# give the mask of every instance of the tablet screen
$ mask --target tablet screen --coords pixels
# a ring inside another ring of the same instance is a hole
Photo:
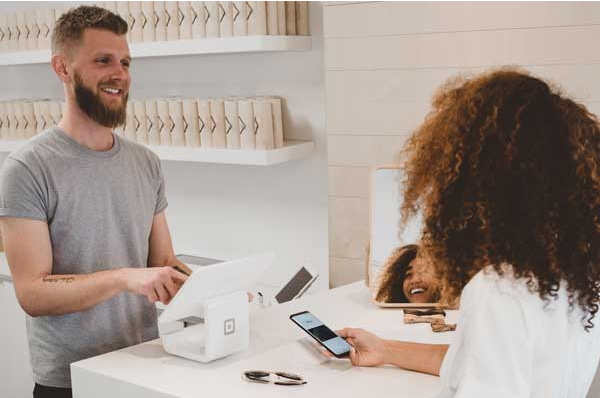
[[[282,303],[290,301],[313,279],[313,276],[306,268],[302,267],[294,276],[281,290],[275,297],[278,303]]]

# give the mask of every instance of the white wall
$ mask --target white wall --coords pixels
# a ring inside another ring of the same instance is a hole
[[[284,123],[286,139],[315,140],[317,153],[305,160],[269,167],[258,167],[170,162],[163,162],[169,203],[167,215],[175,246],[178,251],[191,251],[220,258],[230,258],[252,254],[266,250],[274,250],[278,258],[272,281],[282,281],[293,273],[295,268],[307,261],[322,275],[315,285],[315,290],[328,288],[327,189],[326,158],[324,127],[324,95],[322,45],[322,6],[316,2],[310,5],[310,30],[313,37],[313,50],[306,52],[175,57],[134,60],[131,71],[132,77],[131,97],[150,98],[175,95],[204,97],[270,95],[282,96],[285,100]],[[49,64],[0,67],[0,99],[31,97],[47,97],[62,98],[62,89]],[[31,3],[1,2],[0,13],[31,9],[35,7],[63,7],[65,2]]]
[[[420,123],[430,108],[429,101],[434,91],[444,80],[459,73],[475,73],[492,66],[521,65],[532,72],[557,83],[596,113],[600,115],[600,50],[597,39],[600,35],[600,3],[596,2],[396,2],[340,3],[328,2],[324,7],[327,136],[328,142],[330,262],[331,285],[335,286],[364,278],[364,248],[369,239],[368,224],[368,175],[371,167],[396,161],[396,157],[406,138]]]

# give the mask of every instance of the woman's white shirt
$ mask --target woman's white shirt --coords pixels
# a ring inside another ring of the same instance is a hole
[[[595,326],[586,333],[581,320],[583,314],[577,305],[569,311],[568,298],[564,282],[558,292],[558,299],[545,303],[536,292],[530,292],[524,279],[515,280],[510,270],[501,277],[489,267],[476,275],[464,288],[461,297],[459,317],[455,338],[444,359],[441,370],[443,389],[435,398],[500,397],[522,398],[585,398],[595,374],[600,356],[600,313],[595,320]]]

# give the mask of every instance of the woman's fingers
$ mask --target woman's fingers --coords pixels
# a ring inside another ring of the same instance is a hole
[[[355,348],[353,347],[351,347],[349,357],[352,364],[352,365],[357,366],[359,366],[359,359],[358,354]]]
[[[347,337],[347,330],[349,329],[345,328],[343,329],[335,331],[337,332],[335,333],[339,335],[339,336],[344,338]]]

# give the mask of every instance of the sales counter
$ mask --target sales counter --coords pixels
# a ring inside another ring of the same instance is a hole
[[[429,397],[441,388],[440,378],[389,366],[373,368],[352,367],[347,359],[329,359],[323,356],[301,329],[288,320],[290,315],[308,309],[330,328],[363,327],[384,337],[427,343],[450,343],[454,332],[433,333],[429,324],[404,325],[402,309],[381,309],[369,300],[369,292],[362,281],[305,297],[282,305],[253,309],[250,316],[251,340],[248,350],[208,363],[200,363],[171,355],[164,351],[159,339],[74,363],[71,367],[74,398],[95,398],[118,397],[141,398],[178,397],[184,398],[201,397],[253,397],[262,398],[286,396],[321,397],[343,396],[348,397]],[[242,379],[241,374],[246,370],[284,371],[299,374],[309,382],[301,386],[281,386],[269,384],[251,383]],[[447,322],[456,322],[456,311],[448,311]]]

